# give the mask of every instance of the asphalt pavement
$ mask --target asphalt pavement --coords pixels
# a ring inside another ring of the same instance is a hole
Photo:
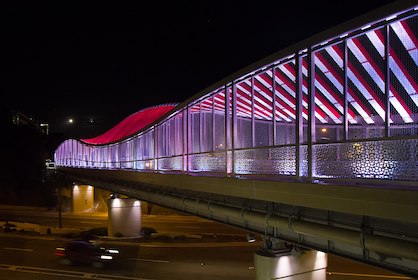
[[[160,234],[151,234],[148,239],[143,236],[133,237],[122,237],[96,236],[97,239],[108,242],[117,243],[122,242],[141,243],[141,246],[162,246],[167,243],[171,247],[181,246],[185,247],[198,245],[211,247],[216,246],[248,246],[249,244],[242,236],[230,235],[213,235],[197,234],[167,233]],[[42,238],[67,239],[80,238],[88,236],[87,232],[91,231],[91,228],[85,227],[54,227],[31,223],[12,221],[0,221],[0,235],[10,235],[19,236],[23,238],[27,237],[34,238]],[[23,216],[37,216],[58,217],[58,211],[45,208],[46,207],[39,207],[8,205],[0,205],[0,212],[9,212],[18,213]],[[91,211],[93,212],[80,212],[76,213],[70,212],[61,212],[62,217],[84,218],[95,219],[107,219],[107,212]],[[152,215],[152,219],[171,220],[175,219],[190,220],[195,220],[201,218],[188,215]],[[260,242],[255,242],[254,246],[260,246]]]

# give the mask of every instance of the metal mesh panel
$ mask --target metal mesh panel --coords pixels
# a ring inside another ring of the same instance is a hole
[[[158,134],[157,132],[158,138],[158,155],[159,157],[164,156],[168,156],[169,154],[169,141],[168,137],[169,133],[168,127],[169,128],[168,124],[168,120],[157,127]]]
[[[296,170],[295,163],[295,147],[279,147],[275,148],[256,149],[235,151],[235,162],[234,160],[236,174],[268,174],[291,175],[295,175]]]
[[[248,118],[238,117],[236,122],[237,124],[237,139],[235,139],[235,148],[241,148],[252,147],[252,143],[251,122],[251,118]]]
[[[274,72],[275,74],[275,96],[276,104],[275,117],[277,122],[276,137],[276,141],[275,145],[288,144],[289,142],[294,143],[294,136],[292,141],[288,137],[287,123],[293,123],[293,126],[296,121],[296,87],[295,78],[296,80],[295,64],[294,60],[291,62],[285,63],[277,67]]]
[[[383,137],[384,133],[386,108],[385,101],[386,99],[384,89],[384,76],[382,76],[385,71],[384,67],[385,63],[384,54],[379,47],[381,43],[376,37],[376,32],[382,32],[382,29],[377,31],[370,31],[355,38],[347,40],[348,60],[348,71],[349,101],[357,113],[356,117],[356,121],[364,127],[372,125],[372,129],[367,131],[362,131],[357,128],[353,132],[349,126],[349,139],[354,139]]]
[[[247,79],[242,82],[237,84],[236,85],[236,110],[237,116],[244,118],[251,118],[252,114],[251,99],[252,101],[251,88],[251,79]]]
[[[212,112],[206,112],[202,111],[201,115],[202,119],[202,134],[203,132],[202,139],[202,145],[201,149],[203,153],[204,152],[212,151],[213,147],[212,148],[213,137],[212,133],[213,129],[212,122]]]
[[[393,122],[390,126],[390,136],[418,135],[418,99],[417,95],[418,85],[417,48],[412,38],[418,38],[418,16],[412,18],[392,23],[390,27],[389,39],[390,43],[390,66],[391,101],[391,118]]]
[[[256,120],[255,123],[255,147],[266,146],[267,146],[271,145],[272,141],[272,121],[268,121]]]
[[[304,102],[302,102],[302,107],[306,109],[306,116],[303,112],[302,122],[303,120],[303,137],[302,141],[303,143],[307,143],[308,135],[308,120],[309,116],[308,115],[309,106],[308,101],[309,101],[308,90],[307,85],[308,87],[308,72],[306,67],[302,67],[303,76],[302,77],[302,90],[303,92],[301,97],[303,98]],[[308,59],[306,55],[302,57],[301,61],[302,65],[308,65]]]
[[[404,139],[402,140],[388,140],[364,142],[345,143],[341,143],[321,145],[315,145],[313,149],[315,165],[314,176],[325,178],[369,178],[388,179],[410,181],[414,181],[418,180],[418,139]]]
[[[174,117],[167,121],[167,137],[168,153],[167,155],[171,156],[176,155],[176,146],[180,144],[182,144],[176,141],[176,117],[175,119]]]
[[[218,113],[216,111],[214,116],[215,122],[215,130],[214,132],[215,150],[224,150],[225,148],[225,118],[224,114]]]
[[[191,108],[190,118],[191,144],[191,152],[195,153],[200,151],[200,115],[199,104],[195,105]]]
[[[295,144],[296,140],[295,133],[295,123],[282,123],[278,122],[277,124],[276,122],[276,144],[278,145],[291,144]]]
[[[175,144],[176,142],[175,148],[174,155],[181,155],[183,152],[183,115],[184,114],[180,113],[176,115],[175,120]]]
[[[168,171],[174,171],[183,170],[183,156],[176,156],[178,157],[174,157],[162,158],[158,159],[158,168],[159,170]]]
[[[209,153],[189,155],[189,171],[194,172],[214,172],[218,173],[221,172],[225,172],[225,152],[217,152],[213,153]]]
[[[343,75],[343,71],[341,61],[334,58],[330,53],[333,54],[335,49],[342,49],[342,43],[336,45],[330,46],[320,51],[315,54],[315,64],[316,68],[315,73],[315,86],[316,90],[315,103],[326,116],[324,124],[317,119],[316,124],[317,124],[316,139],[317,142],[332,141],[338,140],[343,138],[343,129],[338,129],[343,126],[343,114],[344,110],[343,105],[343,86],[341,83]]]

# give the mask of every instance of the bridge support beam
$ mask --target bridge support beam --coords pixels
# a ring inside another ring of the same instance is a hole
[[[287,280],[301,280],[305,279],[316,280],[326,280],[327,255],[325,253],[311,250],[300,250],[295,247],[286,249],[282,242],[280,248],[267,248],[265,246],[256,252],[254,256],[254,263],[256,274],[256,280],[272,280],[276,279]]]
[[[141,203],[139,200],[131,198],[113,198],[108,200],[108,236],[121,237],[132,237],[139,236],[141,229],[142,225],[141,214]]]

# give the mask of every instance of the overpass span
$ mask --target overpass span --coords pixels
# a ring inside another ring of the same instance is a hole
[[[84,183],[263,234],[266,248],[272,251],[280,249],[280,240],[379,266],[408,275],[418,277],[418,44],[417,1],[398,1],[284,49],[233,74],[179,104],[166,104],[142,110],[130,116],[108,132],[91,139],[67,139],[56,149],[55,160],[57,171]]]

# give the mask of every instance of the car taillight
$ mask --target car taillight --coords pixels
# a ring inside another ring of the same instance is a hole
[[[55,255],[55,256],[59,256],[60,257],[65,255],[65,248],[56,248]]]

